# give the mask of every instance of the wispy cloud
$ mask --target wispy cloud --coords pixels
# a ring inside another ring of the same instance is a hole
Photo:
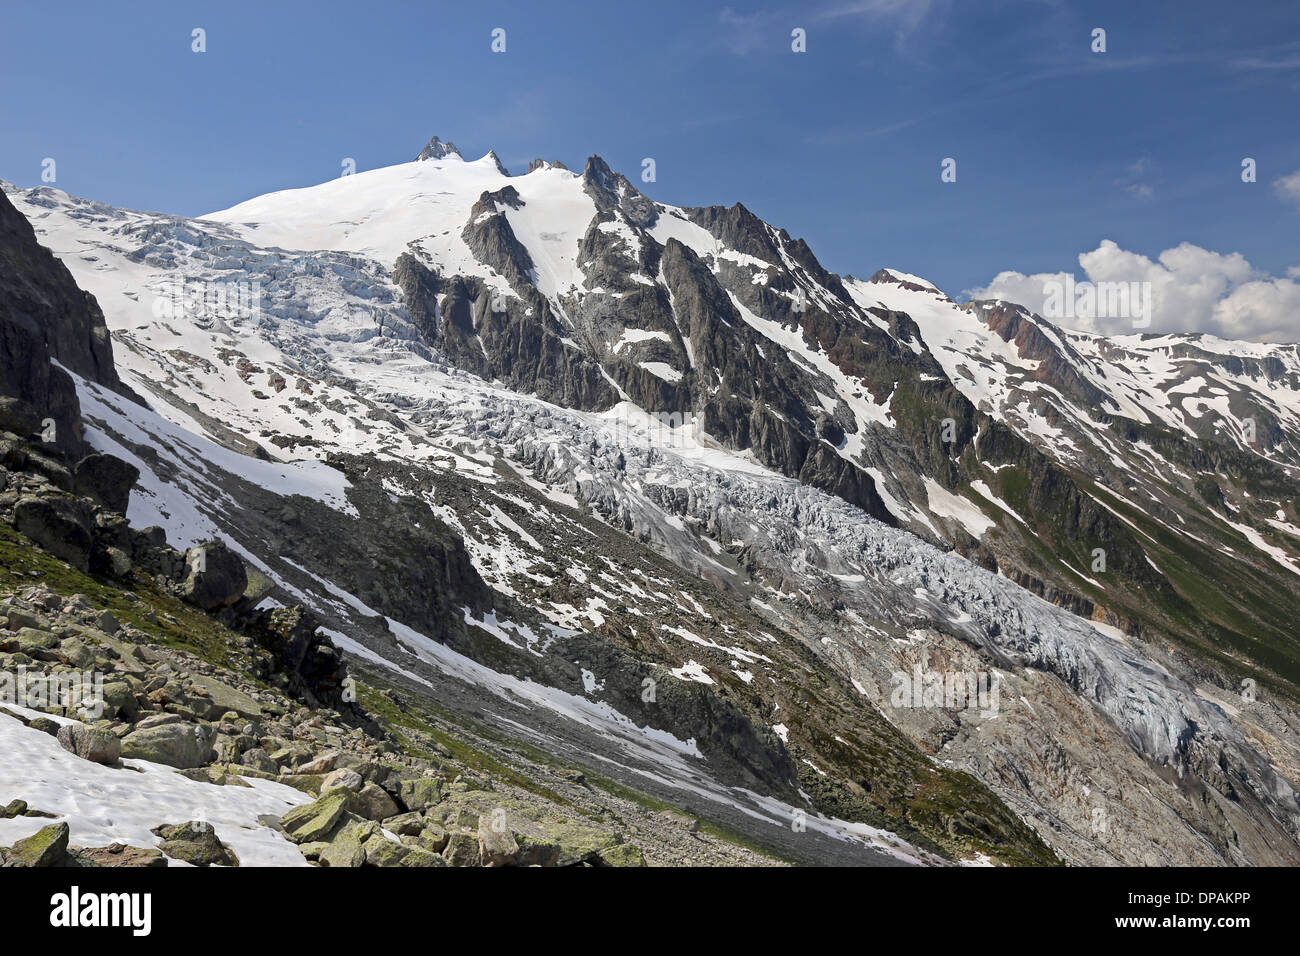
[[[819,20],[841,19],[847,17],[870,17],[886,19],[896,19],[915,24],[920,22],[934,5],[934,0],[846,0],[846,2],[835,3],[823,8],[814,14],[814,19]]]
[[[947,6],[947,0],[841,0],[823,7],[812,14],[813,21],[820,23],[855,20],[873,29],[882,28],[894,32],[896,46],[900,46],[927,20],[938,21],[944,12],[939,8]]]
[[[740,11],[731,6],[723,7],[716,20],[720,29],[719,43],[727,51],[738,56],[748,56],[763,50],[783,48],[789,41],[789,30],[798,25],[860,23],[866,30],[893,32],[896,44],[901,44],[926,21],[938,21],[950,0],[842,0],[811,9],[795,7],[756,11]]]
[[[1116,184],[1121,186],[1123,191],[1136,198],[1145,201],[1155,197],[1155,188],[1149,180],[1153,178],[1155,171],[1155,164],[1150,156],[1143,155],[1128,165],[1126,176],[1116,181]]]
[[[772,42],[770,26],[774,23],[777,14],[764,12],[740,13],[729,6],[719,12],[718,21],[721,31],[720,39],[724,47],[734,55],[745,56],[757,51]]]
[[[1231,68],[1247,71],[1285,71],[1300,70],[1300,42],[1291,42],[1271,48],[1244,54],[1235,54],[1226,61]]]

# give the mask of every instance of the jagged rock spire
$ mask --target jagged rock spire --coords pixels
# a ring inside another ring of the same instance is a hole
[[[557,160],[552,161],[540,158],[536,158],[530,162],[527,171],[530,173],[539,168],[556,168],[568,171],[568,167],[564,163]]]
[[[463,158],[454,143],[441,141],[435,134],[415,158],[415,161],[423,161],[433,159],[441,159],[451,155]]]
[[[584,189],[600,207],[620,207],[632,224],[645,228],[652,226],[657,218],[658,212],[653,202],[639,192],[625,176],[612,170],[600,156],[593,154],[588,159],[582,175],[584,182]]]
[[[494,163],[498,171],[505,176],[510,176],[509,172],[493,149],[489,151],[485,158],[490,158]]]

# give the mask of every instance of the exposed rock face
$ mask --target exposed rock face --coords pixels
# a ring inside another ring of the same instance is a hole
[[[33,437],[42,431],[42,417],[35,407],[19,399],[9,396],[0,396],[0,429],[24,437]]]
[[[462,237],[478,259],[496,270],[517,290],[530,288],[529,274],[535,266],[527,250],[517,239],[502,208],[519,209],[523,204],[516,189],[511,185],[494,192],[485,192],[471,210],[470,219],[462,232]]]
[[[654,203],[642,194],[620,173],[614,172],[600,156],[592,155],[587,161],[583,173],[584,189],[595,201],[598,208],[616,207],[621,210],[629,223],[643,229],[653,226],[659,214]]]
[[[537,158],[530,161],[527,172],[532,172],[537,169],[548,168],[555,168],[565,170],[569,169],[565,164],[557,160],[545,160],[541,158]]]
[[[504,176],[509,176],[510,174],[508,170],[501,161],[493,149],[487,155],[493,162],[498,172]]]
[[[297,695],[318,705],[348,709],[342,698],[347,672],[343,659],[328,637],[319,631],[320,622],[309,612],[300,607],[268,609],[252,613],[240,623],[241,628],[261,646],[271,652],[271,660],[264,674]]]
[[[444,142],[434,135],[426,145],[415,158],[416,161],[436,160],[451,156],[461,157],[459,150],[451,142]]]
[[[403,253],[396,261],[393,273],[394,282],[402,289],[412,323],[426,342],[437,345],[456,366],[477,372],[486,368],[486,357],[477,343],[471,308],[467,306],[474,296],[467,291],[449,299],[445,307],[440,308],[438,298],[445,287],[434,272],[409,253]]]
[[[37,241],[31,226],[6,197],[0,194],[0,393],[26,402],[41,419],[55,423],[51,442],[69,451],[81,448],[81,428],[76,393],[71,378],[49,362],[51,358],[87,379],[127,394],[113,365],[111,341],[101,312],[93,297],[79,289],[65,266]]]
[[[578,349],[565,345],[565,336],[544,299],[528,286],[525,299],[492,293],[482,281],[459,276],[445,281],[414,257],[404,254],[397,262],[393,277],[405,294],[415,324],[430,344],[443,350],[461,366],[485,378],[509,383],[512,387],[576,407],[596,409],[612,407],[618,396],[601,374],[600,366]],[[520,282],[530,265],[503,215],[497,213],[465,227],[466,241]]]

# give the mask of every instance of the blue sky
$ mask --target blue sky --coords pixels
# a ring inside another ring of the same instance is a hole
[[[1300,5],[1291,1],[1066,3],[1049,0],[820,0],[804,4],[620,3],[242,3],[28,3],[6,0],[0,33],[0,177],[24,186],[39,185],[43,157],[56,159],[59,189],[118,205],[197,216],[273,189],[312,184],[338,174],[343,156],[365,169],[409,160],[435,132],[473,158],[494,147],[513,172],[538,155],[578,167],[594,151],[636,180],[643,156],[656,158],[658,181],[643,188],[652,197],[676,204],[744,203],[764,218],[806,238],[827,268],[864,275],[885,264],[924,275],[952,293],[986,284],[1003,269],[1030,274],[1078,269],[1077,257],[1110,238],[1123,250],[1151,257],[1185,242],[1220,254],[1241,253],[1257,273],[1281,278],[1300,263],[1300,178],[1293,197],[1276,181],[1300,169]],[[1241,159],[1258,161],[1258,183],[1241,183]],[[957,159],[957,183],[939,181],[943,158]],[[206,29],[207,53],[190,52],[194,27]],[[790,51],[794,27],[807,30],[807,53]],[[1089,50],[1094,27],[1106,29],[1107,53]],[[489,49],[495,27],[506,29],[506,53]]]

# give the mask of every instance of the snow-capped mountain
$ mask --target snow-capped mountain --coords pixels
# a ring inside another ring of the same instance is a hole
[[[422,694],[452,683],[487,690],[494,703],[479,719],[548,748],[595,756],[624,780],[731,819],[757,816],[774,831],[805,807],[825,833],[880,851],[894,833],[942,856],[1021,862],[1293,862],[1300,858],[1295,631],[1300,550],[1300,356],[1296,349],[1182,336],[1103,338],[1064,330],[1008,302],[956,303],[923,279],[885,268],[863,281],[826,272],[806,244],[737,207],[680,208],[652,200],[594,155],[580,174],[544,161],[510,177],[493,153],[473,162],[435,137],[413,162],[263,196],[195,220],[118,209],[45,188],[4,191],[104,312],[122,381],[149,401],[148,411],[81,373],[80,396],[90,442],[141,469],[129,517],[183,545],[219,534],[276,584],[276,598],[313,608],[351,658]],[[952,709],[899,702],[898,674],[993,674],[997,706]],[[1245,700],[1241,680],[1267,688]]]

